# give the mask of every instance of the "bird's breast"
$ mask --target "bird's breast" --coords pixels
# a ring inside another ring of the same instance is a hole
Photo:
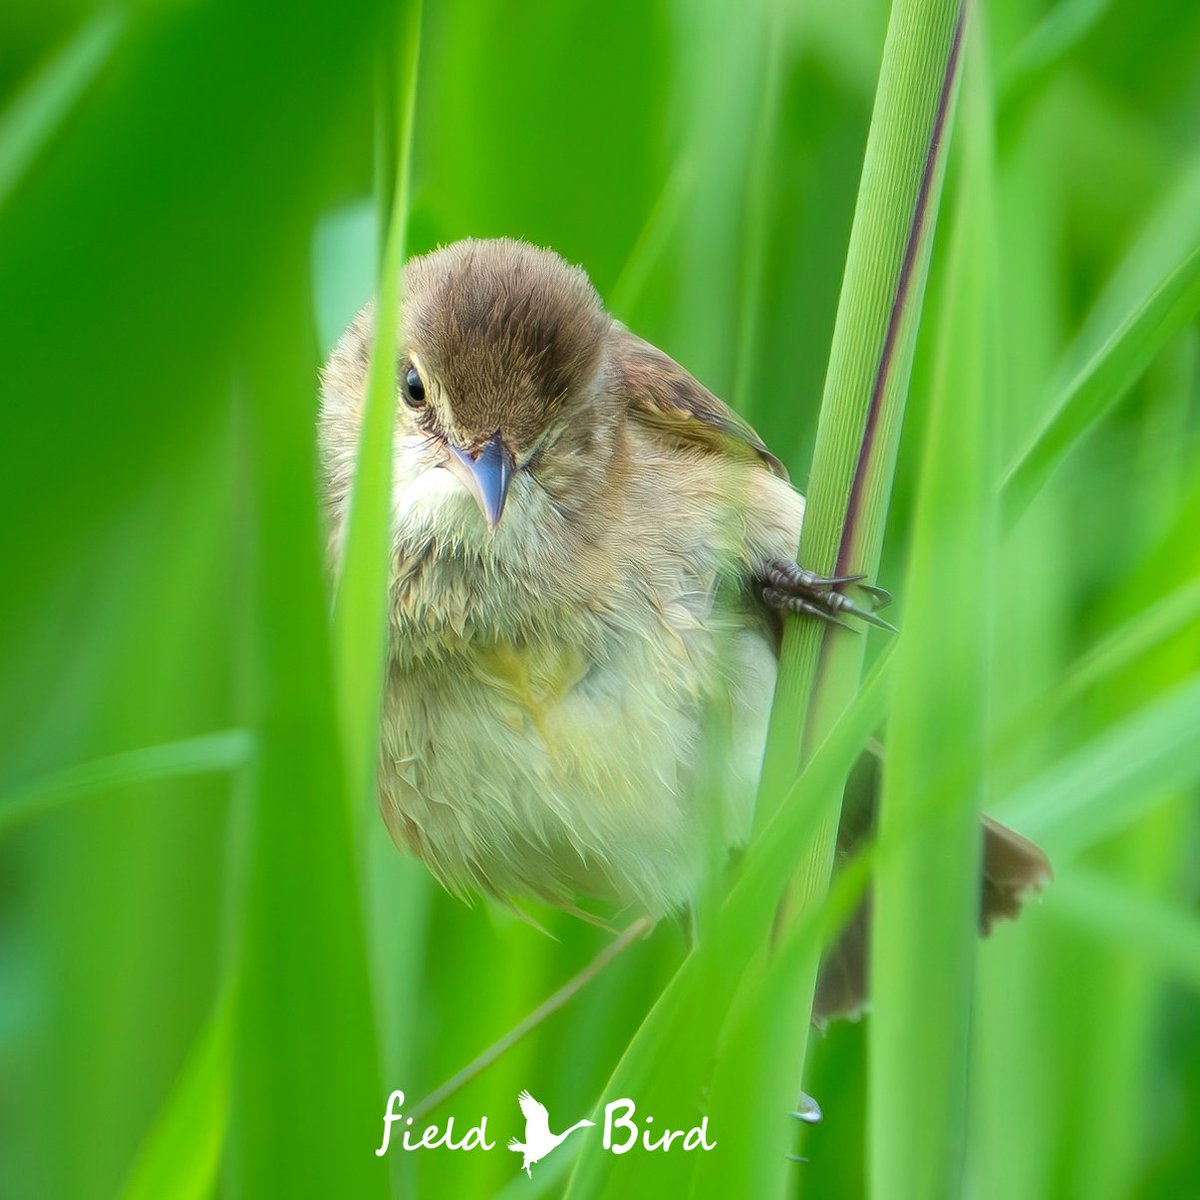
[[[475,648],[469,658],[481,686],[495,693],[492,703],[498,714],[504,714],[514,729],[540,740],[544,749],[552,753],[565,734],[554,727],[569,707],[563,702],[581,683],[594,664],[579,642],[564,639],[548,640],[542,642],[499,640]]]
[[[581,611],[557,628],[542,628],[535,636],[478,639],[417,662],[393,663],[385,699],[380,800],[393,837],[415,849],[450,888],[508,894],[535,892],[560,901],[582,892],[611,896],[659,913],[682,902],[695,886],[705,822],[696,811],[697,780],[705,762],[706,725],[719,678],[737,680],[716,719],[729,721],[742,749],[726,825],[744,827],[774,670],[774,655],[757,634],[723,639],[686,604],[637,605],[631,598],[620,621]],[[720,660],[730,646],[735,663]]]

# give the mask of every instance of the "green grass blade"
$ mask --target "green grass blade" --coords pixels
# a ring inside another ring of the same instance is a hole
[[[181,741],[124,752],[69,767],[24,785],[0,797],[0,836],[30,821],[39,819],[72,802],[133,784],[153,782],[185,776],[232,772],[251,762],[254,743],[252,735],[246,730],[230,730]]]
[[[996,740],[992,756],[998,761],[1008,756],[1021,741],[1076,703],[1170,641],[1173,637],[1200,620],[1200,577],[1185,582],[1103,637],[1071,664],[1056,683],[1026,705],[1019,715],[1008,723]]]
[[[1180,981],[1200,993],[1200,924],[1194,912],[1154,897],[1142,895],[1113,882],[1098,872],[1075,866],[1071,871],[1055,882],[1053,910],[1054,919],[1068,922],[1098,940],[1110,943],[1124,955],[1133,956],[1156,968],[1166,977]]]
[[[869,1060],[869,1183],[872,1197],[954,1196],[962,1191],[970,1029],[980,882],[979,811],[985,774],[988,598],[993,594],[997,532],[994,448],[998,421],[993,189],[992,106],[981,31],[974,19],[968,29],[962,119],[955,144],[961,166],[937,338],[939,354],[916,493],[903,625],[897,649],[896,687],[889,721],[873,907],[870,969],[873,1020]]]
[[[382,236],[377,293],[377,318],[362,422],[357,467],[351,493],[344,551],[334,600],[333,637],[336,685],[351,803],[356,814],[362,811],[374,777],[380,696],[383,680],[390,531],[393,436],[397,380],[397,325],[390,315],[398,312],[411,186],[411,154],[420,40],[421,4],[415,0],[407,6],[397,49],[401,56],[394,91],[384,82],[380,128],[397,130],[399,143],[392,152],[386,145],[381,151],[380,205],[387,222]]]
[[[295,249],[296,276],[261,310],[247,367],[244,409],[253,474],[252,509],[256,567],[250,612],[255,671],[251,698],[259,753],[243,857],[246,871],[238,952],[230,1154],[226,1171],[235,1195],[386,1195],[386,1167],[371,1153],[381,1089],[357,871],[335,706],[310,424],[296,419],[315,375],[315,350],[302,242]]]
[[[823,738],[799,778],[789,788],[778,810],[752,841],[745,854],[742,872],[725,905],[731,913],[749,915],[752,908],[759,916],[774,910],[774,902],[794,865],[805,831],[810,828],[813,797],[838,788],[838,770],[847,770],[857,759],[850,747],[862,747],[886,715],[895,665],[895,653],[889,649],[881,656],[846,709]]]
[[[785,54],[790,48],[790,7],[781,0],[770,0],[766,15],[768,23],[766,60],[762,74],[760,105],[752,140],[747,185],[744,243],[740,266],[737,330],[731,397],[736,409],[752,417],[756,402],[761,405],[764,399],[756,385],[764,319],[764,296],[773,193],[773,174],[777,159],[778,128]]]
[[[685,205],[694,185],[696,172],[694,160],[686,153],[680,155],[672,166],[661,192],[610,291],[608,307],[620,320],[629,321],[635,316],[644,291],[680,222]]]
[[[1073,344],[1060,382],[1065,383],[1100,347],[1122,320],[1200,241],[1200,144],[1193,136],[1177,158],[1172,156],[1169,175],[1164,172],[1161,195],[1146,198],[1131,221],[1132,239],[1120,248],[1119,258],[1072,340]]]
[[[944,163],[945,133],[957,74],[959,5],[901,0],[893,9],[848,255],[821,412],[800,559],[810,570],[874,572],[878,558]],[[846,678],[811,716],[809,740],[821,737],[856,682],[862,659],[862,639],[841,635],[819,623],[793,620],[787,623],[757,819],[764,821],[796,772],[818,660],[827,678]]]
[[[143,1144],[121,1195],[121,1200],[205,1200],[214,1194],[228,1117],[230,1084],[233,1007],[228,993],[219,1002],[209,1022],[201,1032],[164,1107]]]
[[[1193,247],[1127,315],[1090,360],[1055,399],[1043,423],[1005,471],[1004,486],[1005,519],[1010,523],[1019,517],[1065,459],[1108,410],[1128,392],[1159,353],[1200,311],[1200,247]]]
[[[723,1200],[730,1195],[788,1196],[798,1169],[788,1156],[796,1146],[797,1122],[791,1114],[799,1094],[792,1060],[778,1051],[797,1036],[796,991],[823,945],[831,944],[862,901],[874,857],[873,847],[859,845],[852,859],[842,861],[824,899],[785,925],[766,959],[741,975],[742,984],[725,1020],[707,1107],[713,1132],[720,1130],[721,1152],[698,1161],[691,1195],[697,1200]]]
[[[1186,627],[1200,620],[1200,577],[1188,581],[1154,603],[1098,642],[1068,669],[1054,695],[1055,705],[1065,705],[1119,672],[1167,641]]]
[[[962,9],[954,0],[897,0],[891,14],[835,327],[813,461],[809,501],[799,553],[804,566],[821,572],[874,574],[877,569],[945,159],[960,56]],[[796,773],[804,745],[817,745],[852,697],[861,673],[865,638],[812,621],[787,621],[755,819],[765,824]],[[832,864],[840,801],[838,788],[824,795],[817,832],[799,866],[790,902],[792,912],[802,913],[825,893]],[[797,1083],[802,1068],[804,1032],[798,1014],[810,1011],[817,967],[815,954],[797,985],[795,1045],[779,1048],[780,1059],[790,1060]]]
[[[1038,23],[1014,49],[1005,64],[1000,83],[1002,101],[1007,102],[1016,94],[1022,93],[1027,85],[1064,57],[1090,32],[1112,4],[1112,0],[1058,0]]]
[[[1167,791],[1192,785],[1200,778],[1200,756],[1196,752],[1196,732],[1200,727],[1200,678],[1195,675],[1097,736],[1094,740],[1015,791],[996,807],[996,816],[1042,842],[1053,855],[1069,856],[1113,833],[1159,801]]]
[[[93,16],[16,97],[0,117],[0,210],[56,132],[114,52],[126,24],[126,14],[111,8]]]

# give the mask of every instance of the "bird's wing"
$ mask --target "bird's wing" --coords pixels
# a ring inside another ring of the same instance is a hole
[[[521,1110],[526,1120],[526,1132],[525,1136],[526,1144],[534,1144],[539,1136],[549,1133],[549,1118],[547,1108],[533,1097],[526,1089],[520,1093],[518,1099]]]
[[[748,452],[758,456],[776,476],[786,479],[788,474],[782,463],[766,446],[753,428],[670,357],[649,343],[622,328],[616,333],[610,355],[613,391],[625,399],[631,417],[661,435],[718,453],[744,455]]]

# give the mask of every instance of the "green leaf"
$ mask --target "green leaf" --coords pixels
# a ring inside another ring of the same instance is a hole
[[[1200,993],[1200,924],[1194,912],[1154,897],[1139,894],[1108,879],[1099,873],[1075,866],[1056,880],[1050,909],[1055,919],[1066,921],[1100,941],[1110,944],[1122,954],[1134,957],[1159,970],[1165,976],[1179,981]]]
[[[945,160],[947,122],[957,77],[960,6],[950,0],[900,0],[893,9],[851,237],[825,387],[800,552],[801,563],[815,571],[872,574],[877,565]],[[788,620],[756,819],[764,821],[796,772],[807,726],[809,742],[824,734],[856,684],[863,656],[862,639],[834,632],[820,622]],[[819,662],[830,687],[809,704]]]
[[[71,111],[94,81],[115,50],[127,21],[126,14],[116,9],[98,13],[88,20],[12,101],[0,118],[0,210],[44,150]]]
[[[1126,826],[1162,799],[1164,792],[1194,784],[1200,777],[1200,756],[1196,752],[1196,732],[1200,727],[1200,675],[1196,675],[1141,708],[1009,795],[996,809],[996,816],[1042,842],[1055,856],[1070,857]]]
[[[1196,246],[1132,308],[1099,349],[1053,401],[1040,427],[1006,470],[1003,483],[1005,519],[1010,524],[1019,517],[1065,459],[1109,409],[1119,401],[1140,378],[1157,355],[1200,311],[1200,246]]]
[[[1084,39],[1111,6],[1112,0],[1057,0],[1045,15],[1014,49],[1006,62],[1000,84],[1001,96],[1006,103],[1015,94],[1021,93],[1031,80],[1040,76],[1064,57]]]
[[[263,306],[247,357],[241,406],[253,470],[250,507],[255,566],[245,638],[254,668],[246,695],[259,749],[239,835],[244,878],[234,892],[239,905],[233,1084],[227,1173],[233,1193],[247,1197],[279,1194],[384,1196],[388,1186],[386,1165],[372,1154],[382,1090],[366,953],[361,894],[335,706],[310,422],[295,419],[312,392],[316,363],[305,256],[297,248],[295,277]]]
[[[1062,705],[1092,689],[1130,665],[1200,618],[1200,577],[1187,581],[1103,638],[1069,667],[1054,694],[1055,705]]]
[[[667,244],[676,230],[689,195],[694,186],[696,170],[693,159],[681,154],[670,170],[661,193],[654,204],[637,239],[609,293],[608,309],[622,320],[629,321],[636,313],[647,285],[656,267],[660,265]]]
[[[399,309],[411,184],[411,157],[421,25],[421,3],[415,0],[406,6],[400,24],[395,58],[385,54],[380,105],[380,210],[384,223],[376,300],[376,317],[355,477],[350,496],[344,548],[334,602],[333,637],[336,686],[352,812],[357,815],[375,808],[366,802],[374,778],[380,699],[384,675],[387,590],[390,556],[392,454],[397,390],[397,325],[392,317]]]
[[[962,1191],[971,1017],[981,869],[980,809],[985,771],[989,605],[995,587],[997,528],[994,448],[1000,407],[997,389],[995,222],[991,99],[981,27],[974,17],[966,33],[964,94],[956,143],[960,166],[937,336],[938,353],[913,516],[903,622],[888,731],[873,900],[870,963],[873,1023],[869,1062],[869,1180],[872,1196],[895,1198],[957,1195]]]
[[[215,1191],[229,1111],[232,1028],[231,993],[225,994],[198,1037],[163,1108],[142,1145],[121,1195],[121,1200],[207,1200]]]
[[[246,730],[231,730],[176,742],[138,749],[93,760],[63,769],[24,785],[0,798],[0,835],[32,820],[39,819],[69,803],[113,789],[178,777],[235,771],[251,761],[254,743],[252,735]]]
[[[957,0],[898,0],[892,8],[832,342],[799,555],[805,567],[828,574],[874,574],[877,569],[944,170],[959,65],[963,10]],[[767,823],[796,773],[807,747],[819,744],[853,696],[861,674],[865,638],[812,620],[791,618],[786,625],[755,817],[760,828]],[[832,869],[840,806],[840,787],[821,792],[816,831],[800,861],[786,910],[794,920],[820,904]],[[750,1097],[764,1123],[789,1103],[785,1089],[797,1087],[803,1066],[805,1031],[798,1021],[776,1047],[773,1086]],[[794,981],[793,1010],[798,1014],[811,1010],[818,964],[815,949]],[[782,1160],[772,1165],[771,1192],[786,1186]]]

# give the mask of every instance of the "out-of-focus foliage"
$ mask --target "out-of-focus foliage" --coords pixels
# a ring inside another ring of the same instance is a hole
[[[383,1],[171,0],[118,4],[13,0],[0,15],[0,290],[5,434],[0,500],[0,1196],[33,1197],[386,1194],[426,1196],[561,1195],[571,1164],[568,1148],[524,1179],[509,1152],[373,1156],[388,1090],[423,1096],[512,1026],[612,936],[573,918],[531,907],[535,921],[450,899],[392,849],[377,820],[351,825],[315,488],[313,431],[319,358],[374,285],[372,179],[379,65],[407,18]],[[937,595],[929,497],[949,487],[958,449],[978,453],[984,399],[998,480],[1021,461],[1039,464],[964,518],[987,530],[992,595],[977,598],[987,749],[983,804],[1047,842],[1058,878],[1041,903],[978,949],[968,1116],[960,1132],[969,1194],[990,1200],[1187,1196],[1200,1176],[1200,1012],[1196,991],[1200,624],[1200,330],[1190,306],[1200,228],[1200,8],[1188,0],[982,3],[987,92],[956,121],[880,574],[905,606]],[[668,350],[749,415],[805,485],[889,6],[883,2],[426,3],[420,49],[409,251],[468,235],[523,235],[584,264],[621,319]],[[716,1008],[642,1022],[688,952],[684,932],[665,924],[435,1114],[518,1134],[515,1093],[528,1086],[558,1115],[591,1110],[640,1027],[632,1079],[650,1076],[691,1110],[662,1116],[687,1125],[704,1109],[707,1063],[687,1061],[681,1029],[720,1030],[728,1014]],[[801,1136],[788,1190],[832,1200],[866,1192],[868,1019],[813,1038],[806,1081],[827,1119]],[[935,647],[899,663],[899,695],[936,694],[943,666]],[[716,1005],[711,953],[666,995]],[[672,1157],[673,1186],[707,1196],[703,1155]],[[972,197],[969,146],[988,155],[987,223]],[[933,972],[920,928],[888,952]],[[611,1175],[633,1197],[643,1168],[631,1153]],[[1176,286],[1167,327],[1153,319],[1163,279]],[[943,1050],[924,1026],[906,1061]],[[984,303],[974,271],[985,251],[994,274]],[[745,1047],[738,1000],[725,1049]],[[756,1136],[733,1122],[716,1139]]]

